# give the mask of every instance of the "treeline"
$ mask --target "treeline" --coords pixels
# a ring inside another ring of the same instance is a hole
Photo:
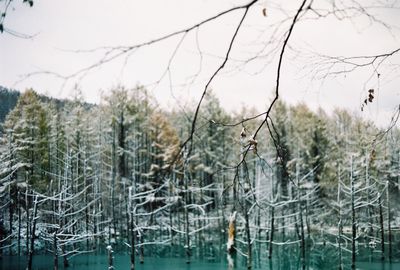
[[[7,115],[15,106],[17,102],[20,95],[20,93],[19,92],[14,90],[10,90],[1,86],[0,87],[0,123],[3,123]]]
[[[366,247],[380,246],[381,258],[399,256],[392,249],[393,233],[398,227],[397,207],[400,190],[400,156],[399,133],[396,128],[384,133],[372,124],[339,109],[328,115],[322,110],[313,113],[306,105],[289,106],[280,101],[274,108],[273,113],[255,139],[253,135],[264,116],[250,121],[243,120],[258,113],[246,107],[236,114],[229,114],[221,107],[217,98],[210,93],[201,108],[193,139],[187,143],[191,130],[194,111],[190,108],[183,111],[166,111],[158,108],[153,98],[145,88],[125,89],[121,87],[113,90],[96,106],[86,106],[79,95],[72,101],[59,106],[52,100],[43,100],[31,89],[20,96],[16,105],[6,118],[1,139],[0,174],[0,251],[12,254],[27,254],[30,270],[34,252],[53,251],[56,266],[60,256],[67,267],[69,257],[86,252],[104,250],[105,246],[130,252],[133,267],[137,252],[141,261],[156,248],[160,250],[175,247],[185,253],[188,261],[193,254],[212,256],[225,252],[228,239],[228,222],[230,230],[228,252],[245,254],[250,268],[254,258],[253,253],[267,252],[271,258],[276,247],[287,245],[297,247],[304,265],[306,260],[307,242],[317,233],[334,246],[338,255],[349,250],[355,256],[364,243]]]
[[[0,86],[0,122],[1,124],[5,121],[6,117],[10,111],[14,109],[21,94],[21,93],[15,90],[6,88],[7,87]],[[41,101],[45,103],[51,103],[55,106],[61,108],[71,101],[64,99],[58,99],[50,97],[44,95],[40,95],[38,96]],[[85,108],[89,108],[94,105],[81,101],[83,105]],[[2,131],[0,127],[0,135]]]

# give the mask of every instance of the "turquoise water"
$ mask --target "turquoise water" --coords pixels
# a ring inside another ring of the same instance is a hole
[[[144,264],[139,264],[139,258],[136,258],[136,265],[135,270],[220,270],[247,269],[246,258],[238,253],[228,259],[224,245],[205,245],[191,249],[190,265],[186,263],[185,251],[182,246],[147,246],[144,250]],[[339,255],[336,247],[320,242],[316,242],[307,246],[304,268],[300,257],[301,251],[298,245],[289,245],[285,246],[279,245],[274,246],[272,259],[267,258],[268,246],[263,244],[254,244],[252,270],[335,270],[339,270]],[[393,263],[382,261],[380,248],[373,248],[363,245],[358,245],[356,269],[363,270],[400,270],[400,242],[396,241],[393,247]],[[98,245],[96,253],[87,253],[69,258],[69,267],[64,269],[62,257],[58,257],[59,269],[80,270],[108,270],[108,260],[105,245]],[[122,245],[115,245],[114,250],[114,270],[130,270],[130,258],[129,249]],[[4,253],[0,260],[0,270],[26,270],[26,256],[9,256]],[[53,270],[54,259],[52,255],[48,254],[38,254],[33,257],[33,270]],[[344,246],[342,253],[343,270],[351,268],[351,254],[348,246]],[[385,255],[389,254],[386,249]]]
[[[184,260],[177,258],[154,258],[148,257],[144,264],[137,264],[135,269],[149,270],[158,269],[156,270],[181,269],[191,269],[195,270],[206,269],[213,269],[217,270],[222,269],[227,269],[227,264],[221,263],[210,263],[198,261],[194,261],[188,265]],[[106,255],[83,255],[74,257],[70,261],[70,265],[67,269],[73,270],[94,269],[92,270],[102,269],[106,270],[108,268],[108,264]],[[26,258],[15,256],[5,256],[0,262],[0,269],[9,270],[26,270]],[[34,257],[33,268],[37,270],[44,270],[53,269],[53,257],[50,255],[38,255]],[[130,259],[129,255],[114,255],[114,270],[123,269],[130,269]],[[60,261],[59,270],[64,268]]]
[[[230,268],[226,258],[220,258],[219,260],[209,261],[202,259],[193,259],[190,264],[187,264],[185,258],[165,258],[147,257],[144,264],[137,264],[135,269],[140,270],[208,270],[247,269],[244,260],[237,259],[234,268]],[[70,266],[66,269],[75,270],[80,270],[89,269],[93,270],[108,269],[107,255],[95,255],[91,254],[77,256],[70,259]],[[280,270],[302,269],[300,264],[300,260],[296,257],[279,256],[271,261],[265,259],[254,263],[253,269]],[[26,258],[15,256],[4,256],[0,261],[0,269],[9,270],[26,270]],[[396,262],[391,264],[377,261],[369,262],[358,262],[356,269],[373,270],[400,270],[400,263]],[[37,270],[44,270],[53,269],[53,257],[50,255],[35,255],[33,262],[33,268]],[[324,262],[319,259],[315,262],[307,264],[305,269],[309,270],[324,269],[338,269],[335,258],[331,258]],[[128,254],[114,255],[114,270],[125,269],[130,269],[130,258]],[[59,269],[65,269],[61,264],[61,259],[59,259],[60,263]],[[344,269],[351,269],[345,265]]]

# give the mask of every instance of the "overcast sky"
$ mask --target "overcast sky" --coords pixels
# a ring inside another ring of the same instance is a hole
[[[66,82],[50,75],[37,75],[20,81],[24,74],[40,71],[49,71],[64,75],[68,75],[95,63],[104,55],[104,49],[88,52],[72,52],[78,50],[89,50],[105,46],[135,45],[192,25],[206,18],[248,1],[176,0],[163,1],[97,0],[47,0],[35,1],[32,8],[22,4],[22,0],[14,2],[14,9],[8,11],[4,24],[6,28],[26,34],[35,36],[31,39],[18,38],[6,33],[0,34],[0,85],[21,90],[31,87],[37,91],[56,97],[71,97],[74,85],[78,84],[88,102],[99,102],[101,92],[106,92],[118,85],[133,87],[138,83],[149,87],[162,107],[183,106],[198,98],[207,80],[222,62],[234,30],[243,14],[243,10],[237,10],[205,25],[196,30],[138,50],[92,70],[82,78],[73,78]],[[385,63],[378,67],[379,79],[371,65],[352,72],[327,77],[323,80],[313,77],[315,70],[321,70],[317,77],[326,75],[326,66],[320,64],[318,54],[334,56],[354,56],[373,55],[390,52],[400,47],[400,8],[376,8],[369,10],[380,21],[392,26],[391,31],[380,22],[373,22],[366,16],[340,20],[334,16],[316,19],[316,13],[310,11],[295,27],[289,43],[290,47],[283,61],[281,84],[281,98],[292,105],[303,101],[314,109],[321,107],[329,111],[336,107],[346,108],[382,126],[387,125],[395,107],[400,103],[400,52],[386,59]],[[227,111],[237,110],[243,105],[263,110],[271,99],[275,83],[277,61],[283,38],[290,25],[290,19],[278,24],[280,20],[294,15],[301,1],[260,1],[251,8],[235,41],[227,66],[214,80],[211,87]],[[375,101],[361,113],[360,107],[370,88],[377,92]],[[329,7],[331,1],[315,1],[314,9]],[[344,71],[349,67],[343,64],[334,67],[333,71]],[[268,16],[262,15],[265,7]],[[386,4],[392,1],[379,1]]]

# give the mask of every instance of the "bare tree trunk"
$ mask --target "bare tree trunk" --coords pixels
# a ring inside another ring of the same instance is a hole
[[[381,260],[383,261],[385,258],[385,245],[384,230],[383,213],[382,205],[382,201],[381,197],[382,195],[381,193],[378,200],[379,206],[379,217],[380,223],[381,241]]]
[[[307,234],[307,246],[310,245],[311,231],[310,221],[309,216],[310,216],[309,212],[310,206],[309,208],[309,203],[310,199],[309,198],[309,194],[308,194],[306,199],[305,214],[305,222]]]
[[[387,181],[387,189],[386,187],[387,195],[387,208],[388,230],[388,240],[389,248],[388,252],[389,260],[390,264],[392,261],[392,241],[391,222],[391,213],[390,196],[389,185],[389,181]]]
[[[300,241],[301,261],[302,269],[305,269],[305,247],[306,249],[305,240],[304,225],[303,214],[303,210],[301,196],[300,180],[299,173],[299,165],[297,161],[296,166],[296,172],[297,192],[297,203],[299,216],[300,228]],[[306,215],[307,217],[307,213],[306,211]]]
[[[173,233],[172,227],[173,229],[173,219],[172,214],[173,208],[173,204],[171,203],[169,207],[169,236],[171,240],[171,246],[175,245],[174,244]],[[172,198],[173,194],[173,183],[175,179],[175,175],[174,171],[175,167],[174,169],[173,167],[172,174],[169,184],[168,189],[169,197]]]
[[[369,167],[369,161],[368,156],[365,158],[366,162],[366,176],[365,174],[366,187],[368,187],[367,192],[367,203],[368,203],[367,207],[368,227],[367,233],[367,237],[371,239],[373,237],[374,233],[374,225],[373,227],[374,221],[373,216],[374,210],[373,205],[371,202],[371,190],[370,186]],[[372,258],[373,250],[374,249],[372,245],[368,245],[370,252]]]
[[[281,216],[280,218],[281,222],[280,227],[281,225],[281,232],[282,240],[284,243],[286,235],[285,228],[285,220],[286,206],[284,205],[282,205],[281,210]],[[281,200],[283,201],[287,199],[286,196],[283,199],[281,196]],[[279,225],[278,223],[278,227],[279,229]]]
[[[302,269],[305,269],[305,247],[306,249],[305,240],[304,226],[303,217],[303,210],[302,203],[300,199],[300,197],[298,194],[299,216],[300,225],[301,249],[301,259]]]
[[[13,227],[12,229],[13,217],[13,203],[12,188],[13,184],[12,184],[14,176],[13,177],[13,172],[10,176],[9,181],[10,179],[10,183],[8,187],[9,203],[9,237],[9,254],[12,255],[12,235]],[[9,152],[11,159],[13,158],[11,142],[12,142],[12,140],[10,137],[9,141],[9,147],[8,145]],[[11,169],[12,163],[11,161],[9,165],[10,166],[9,169]],[[12,131],[10,135],[9,136],[11,137],[12,135]]]
[[[274,225],[275,221],[274,206],[271,205],[271,220],[270,229],[269,246],[269,251],[268,258],[270,259],[272,258],[273,246],[274,235],[275,227],[274,229],[275,223]]]
[[[202,229],[203,223],[203,222],[201,218],[200,219],[201,212],[199,211],[197,215],[198,217],[198,227],[199,231],[198,234],[196,234],[198,242],[198,246],[199,256],[202,257],[203,257],[204,250],[203,249],[203,230],[200,230],[201,227]],[[200,179],[200,187],[201,187],[206,185],[205,184],[201,182],[203,182],[206,176],[204,175],[204,171],[202,171],[202,175]],[[200,188],[199,201],[200,201],[199,204],[202,204],[203,200],[203,190]]]
[[[58,259],[57,242],[57,234],[55,231],[53,238],[53,247],[54,263],[54,270],[58,270]]]
[[[136,233],[136,234],[138,237],[138,244],[140,245],[139,248],[139,260],[140,264],[143,264],[144,262],[144,252],[143,237],[142,233]]]
[[[63,260],[63,264],[64,268],[66,268],[70,265],[69,264],[68,258],[66,254],[65,247],[62,247],[62,251],[63,255],[62,254]]]
[[[109,230],[109,246],[111,242],[111,240],[112,234],[117,235],[116,234],[116,231],[117,227],[116,222],[117,224],[116,218],[115,211],[115,197],[116,177],[116,141],[115,143],[116,137],[116,129],[114,121],[112,125],[113,133],[112,131],[113,136],[112,143],[112,170],[111,197],[112,217],[112,224],[114,232],[112,233],[110,229]]]
[[[293,216],[295,229],[295,232],[299,239],[301,238],[299,225],[298,222],[298,216],[296,210],[298,210],[298,207],[291,207],[291,212]],[[291,183],[289,188],[290,192],[290,200],[293,201],[294,201],[295,197],[294,191],[295,192],[294,188],[292,184]],[[296,177],[298,183],[298,170],[297,166],[298,166],[296,163]]]
[[[187,207],[189,203],[187,202],[189,201],[188,196],[189,198],[188,181],[186,177],[185,178],[185,241],[186,259],[186,263],[190,264],[190,245],[189,226],[189,218],[188,207]]]
[[[230,217],[229,221],[228,236],[227,250],[230,254],[234,252],[235,242],[235,228],[236,212],[233,212]]]
[[[135,236],[134,225],[132,199],[132,193],[135,189],[131,187],[130,189],[129,187],[128,207],[129,221],[129,226],[131,245],[131,250],[130,259],[131,265],[130,269],[133,270],[135,269]],[[133,182],[133,185],[135,185],[135,179]]]
[[[342,223],[341,208],[340,189],[340,169],[339,167],[338,190],[337,198],[338,208],[338,240],[337,238],[338,244],[339,263],[339,270],[343,270],[342,255],[341,241],[342,237]]]
[[[257,239],[260,240],[261,238],[261,232],[262,234],[261,225],[261,210],[259,206],[257,213],[257,220],[256,224],[258,229],[257,230]],[[257,250],[258,248],[258,257],[257,255],[258,264],[260,263],[261,255],[261,241],[258,241]]]
[[[28,256],[29,252],[29,242],[30,224],[30,214],[29,209],[28,192],[28,187],[25,192],[25,200],[26,218],[26,253]]]
[[[21,204],[20,197],[20,193],[18,190],[17,195],[17,200],[18,222],[18,233],[17,240],[18,256],[20,256],[21,246],[21,226],[22,228],[21,219],[21,207],[20,202]]]
[[[355,210],[355,197],[354,199],[355,191],[354,183],[353,170],[353,159],[351,159],[351,184],[351,202],[352,222],[352,264],[351,266],[354,270],[355,268],[356,254],[356,229]]]
[[[89,234],[89,216],[90,208],[88,205],[88,190],[87,188],[85,192],[84,195],[84,199],[86,207],[85,208],[85,224],[86,234]],[[83,172],[84,184],[84,188],[86,188],[88,187],[86,172],[86,166],[87,168],[86,160],[87,160],[86,156],[86,152],[85,150],[84,163]],[[86,242],[86,249],[89,250],[89,237],[87,237]]]
[[[249,216],[246,205],[246,202],[244,202],[244,208],[245,228],[247,244],[247,269],[252,269],[252,251],[251,236],[250,231]]]
[[[33,257],[34,249],[34,244],[35,236],[37,211],[37,196],[35,196],[34,206],[32,220],[32,225],[30,243],[30,247],[29,251],[28,258],[27,270],[31,270],[32,268]]]
[[[131,256],[130,254],[131,268],[129,269],[134,270],[135,268],[135,235],[134,226],[133,215],[131,215],[130,222],[131,240]]]
[[[12,237],[13,225],[13,213],[14,215],[13,206],[12,191],[11,187],[12,187],[11,183],[9,186],[9,198],[10,202],[9,207],[9,233],[10,237],[9,242],[9,254],[12,255]]]
[[[236,216],[237,212],[235,210],[231,215],[229,219],[228,236],[227,246],[228,258],[229,269],[233,269],[234,265],[234,261],[232,257],[232,256],[235,252],[235,234],[236,232],[235,227]]]
[[[111,245],[109,245],[107,246],[108,258],[108,266],[109,264],[108,270],[112,270],[114,269],[113,264],[113,251]]]

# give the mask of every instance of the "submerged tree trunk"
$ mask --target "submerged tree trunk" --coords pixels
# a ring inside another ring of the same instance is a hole
[[[366,176],[365,174],[366,186],[368,187],[367,194],[367,201],[368,205],[367,207],[368,225],[368,235],[370,238],[373,234],[373,214],[372,216],[373,211],[373,207],[371,203],[371,191],[370,186],[369,167],[369,161],[366,157]]]
[[[64,268],[67,268],[69,265],[68,257],[67,257],[65,248],[63,247],[62,246],[62,250],[63,256],[62,254],[63,260],[63,264]]]
[[[227,248],[228,253],[231,254],[235,251],[235,227],[236,213],[237,215],[236,211],[232,213],[229,219],[228,237]]]
[[[89,234],[89,219],[90,207],[88,206],[89,202],[88,197],[88,190],[86,190],[84,194],[84,199],[86,207],[85,208],[85,224],[86,234]],[[87,166],[86,162],[87,162],[86,152],[85,150],[84,162],[83,173],[84,183],[84,187],[88,187],[88,182],[86,174],[86,170]],[[87,237],[86,240],[86,249],[89,250],[89,237]]]
[[[107,248],[108,262],[108,266],[109,264],[108,270],[112,270],[114,269],[113,264],[113,251],[111,245],[108,245]]]
[[[57,234],[55,231],[53,238],[53,247],[54,263],[54,270],[58,270],[58,260],[57,243]]]
[[[111,178],[112,176],[111,183],[111,191],[110,189],[111,195],[111,206],[112,214],[111,212],[112,218],[112,225],[114,231],[112,232],[110,228],[111,226],[109,226],[109,245],[111,244],[111,240],[116,234],[117,225],[115,205],[115,198],[116,178],[116,154],[117,156],[116,149],[116,129],[114,121],[112,124],[112,167]]]
[[[337,197],[338,209],[338,240],[337,238],[338,244],[339,263],[339,270],[343,270],[342,255],[341,241],[342,237],[342,220],[341,211],[342,205],[341,207],[340,190],[340,168],[339,170],[338,191]]]
[[[185,194],[184,192],[185,198],[184,212],[185,218],[185,246],[184,246],[186,253],[186,263],[189,264],[190,262],[190,255],[191,257],[190,248],[190,244],[189,225],[189,211],[188,207],[189,203],[189,197],[188,178],[188,174],[191,172],[186,172],[187,166],[187,161],[185,161],[184,170],[184,175],[183,173],[184,179],[184,186]]]
[[[35,235],[36,225],[37,207],[37,196],[35,196],[33,213],[32,220],[32,225],[30,241],[30,247],[29,251],[28,258],[27,270],[31,270],[32,268],[33,257],[34,249],[34,245]]]
[[[388,249],[388,253],[389,261],[391,264],[392,260],[392,241],[391,222],[391,213],[390,196],[389,185],[389,181],[387,181],[387,186],[386,190],[387,194],[387,209],[388,235],[388,245],[389,243]]]
[[[381,241],[381,260],[383,261],[385,258],[385,248],[384,227],[382,203],[382,197],[381,199],[382,194],[381,193],[378,199],[379,209],[379,219],[380,223]]]
[[[185,207],[185,241],[186,259],[186,263],[190,263],[190,245],[189,226],[189,222],[188,205],[188,191],[187,184],[185,184],[186,196],[185,202],[186,200]],[[187,181],[186,179],[185,181]]]
[[[247,244],[247,269],[251,270],[250,269],[252,268],[252,251],[251,236],[250,231],[249,216],[246,205],[245,205],[244,209],[245,227],[246,236]],[[246,202],[243,203],[246,204]]]
[[[227,247],[227,257],[228,261],[229,269],[233,269],[234,267],[234,260],[231,256],[235,254],[235,232],[236,234],[235,227],[236,216],[237,212],[235,211],[234,211],[229,218],[228,236]]]
[[[271,221],[270,230],[269,245],[269,249],[268,258],[271,259],[272,257],[273,247],[274,233],[275,227],[274,229],[275,223],[274,225],[275,221],[274,207],[275,206],[271,205]]]
[[[129,269],[134,270],[135,268],[135,238],[134,225],[133,218],[131,215],[130,222],[131,240],[131,256],[130,254],[131,268]]]
[[[301,196],[298,196],[299,213],[300,229],[300,237],[301,245],[300,243],[301,249],[301,261],[302,269],[305,269],[305,247],[306,249],[305,238],[304,227],[303,214],[302,203],[299,197]]]
[[[130,262],[131,264],[130,269],[133,270],[135,269],[135,238],[134,223],[132,201],[132,191],[135,190],[134,188],[130,187],[129,190],[128,204],[129,224],[127,224],[130,232],[131,247]],[[133,185],[135,185],[135,181],[133,181]]]
[[[354,185],[353,168],[353,161],[351,158],[351,180],[350,178],[351,184],[351,203],[352,223],[352,262],[351,266],[354,270],[355,267],[356,255],[356,229],[355,210],[355,189]]]

